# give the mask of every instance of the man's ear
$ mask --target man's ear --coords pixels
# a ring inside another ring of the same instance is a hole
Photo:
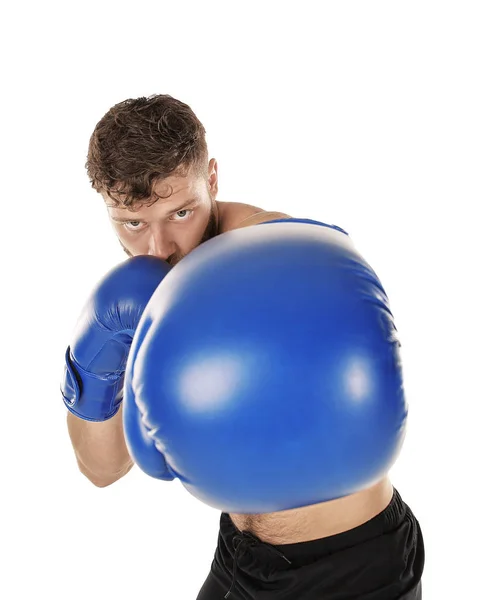
[[[208,183],[211,196],[212,196],[215,200],[218,192],[218,165],[217,160],[213,158],[209,161],[208,170]]]

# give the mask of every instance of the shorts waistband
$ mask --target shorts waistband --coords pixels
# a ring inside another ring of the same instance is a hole
[[[389,531],[393,531],[404,519],[408,509],[407,505],[403,501],[398,491],[394,489],[393,496],[388,506],[380,513],[360,526],[336,535],[309,541],[287,544],[268,544],[260,540],[253,534],[239,531],[227,513],[222,513],[220,520],[220,530],[227,547],[234,549],[234,537],[242,536],[257,542],[257,545],[268,547],[277,551],[270,553],[274,556],[279,555],[286,558],[292,563],[296,562],[302,564],[315,559],[323,553],[333,553],[362,543],[373,538],[381,536]]]

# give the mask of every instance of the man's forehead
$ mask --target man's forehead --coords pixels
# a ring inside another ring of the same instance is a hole
[[[190,175],[186,176],[171,176],[159,180],[153,185],[152,192],[152,197],[134,205],[132,211],[145,207],[150,202],[157,203],[173,203],[180,202],[197,194],[201,184],[201,180],[197,176]],[[114,198],[110,197],[106,192],[102,192],[106,205],[114,211],[127,211],[130,209],[123,206],[116,205]],[[124,198],[126,193],[119,194]]]
[[[195,192],[200,184],[200,179],[196,176],[191,174],[186,176],[172,176],[162,179],[157,180],[153,187],[153,193],[160,198],[170,198],[175,197],[183,193]]]

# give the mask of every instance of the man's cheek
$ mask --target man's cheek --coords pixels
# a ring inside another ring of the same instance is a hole
[[[130,257],[134,256],[134,255],[124,244],[120,238],[118,238],[120,244],[125,253]]]

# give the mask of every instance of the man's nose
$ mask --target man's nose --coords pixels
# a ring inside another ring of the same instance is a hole
[[[174,241],[164,235],[160,232],[154,232],[150,237],[149,242],[148,255],[155,256],[162,259],[167,260],[177,251],[177,247]]]

